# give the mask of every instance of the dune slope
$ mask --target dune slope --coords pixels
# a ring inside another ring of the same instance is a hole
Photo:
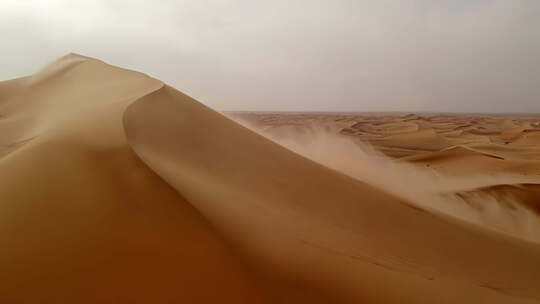
[[[7,100],[2,100],[0,129],[3,147],[25,142],[0,159],[0,238],[3,242],[0,257],[0,303],[169,303],[181,301],[194,302],[256,303],[263,300],[250,281],[242,265],[216,231],[185,199],[142,163],[125,141],[121,117],[125,106],[137,98],[161,87],[162,83],[141,74],[112,67],[99,61],[70,54],[47,69],[35,76],[39,82],[24,80],[19,91]]]

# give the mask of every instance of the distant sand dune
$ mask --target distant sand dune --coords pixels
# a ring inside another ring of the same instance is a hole
[[[0,303],[175,303],[540,303],[540,244],[520,236],[427,204],[407,191],[416,179],[404,183],[405,187],[393,183],[408,179],[396,170],[391,178],[382,164],[366,157],[366,170],[348,171],[340,161],[352,159],[346,156],[329,159],[306,150],[300,155],[260,135],[157,80],[140,73],[117,68],[91,58],[68,54],[32,77],[0,83],[0,237],[3,241],[0,256]],[[467,147],[451,148],[452,144],[441,132],[454,130],[446,116],[426,118],[414,116],[374,125],[374,148],[398,148],[415,158],[429,150],[442,155],[437,161],[467,155],[499,162],[498,154]],[[356,128],[354,117],[326,117],[327,133],[350,128],[349,137],[370,132]],[[284,121],[282,116],[264,120],[266,134]],[[292,120],[295,130],[311,135],[301,115]],[[451,192],[462,197],[480,189],[490,195],[499,189],[485,187]],[[521,138],[521,149],[536,137]],[[491,122],[478,118],[482,126]],[[430,122],[438,124],[437,128],[428,128]],[[456,118],[463,125],[467,119]]]

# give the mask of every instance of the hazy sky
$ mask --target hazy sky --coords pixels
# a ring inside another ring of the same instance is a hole
[[[219,110],[410,111],[540,112],[540,1],[534,0],[210,0],[153,1],[133,0],[75,1],[71,0],[0,0],[0,80],[27,75],[57,57],[73,52],[101,59],[109,63],[145,72]]]

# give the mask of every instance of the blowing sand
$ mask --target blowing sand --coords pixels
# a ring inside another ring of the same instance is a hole
[[[307,115],[255,114],[231,115],[238,123],[149,76],[109,65],[96,59],[69,54],[32,76],[0,83],[0,273],[0,303],[458,303],[540,303],[540,257],[538,207],[540,172],[540,120],[530,117],[379,115]]]

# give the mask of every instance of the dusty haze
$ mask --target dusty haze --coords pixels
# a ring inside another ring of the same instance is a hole
[[[353,0],[323,1],[319,0],[277,1],[214,0],[208,1],[73,1],[62,0],[42,1],[2,0],[0,4],[0,44],[2,48],[0,79],[8,79],[33,73],[35,68],[69,52],[77,52],[101,58],[113,64],[144,71],[220,110],[375,111],[500,112],[540,112],[540,3],[535,0],[506,1],[502,0],[467,0],[445,1],[417,0],[396,1],[382,0]]]

